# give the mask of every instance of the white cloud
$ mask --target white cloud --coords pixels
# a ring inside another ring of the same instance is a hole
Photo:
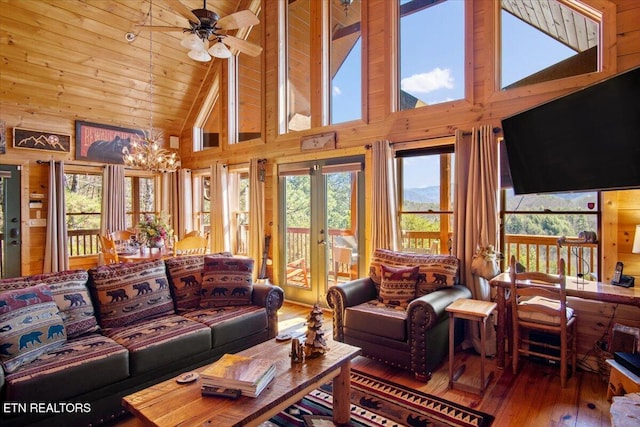
[[[342,94],[342,93],[339,87],[337,86],[333,86],[332,91],[333,89],[333,94],[334,96],[338,96]]]
[[[416,74],[401,80],[401,89],[410,93],[428,93],[442,88],[451,89],[454,87],[454,80],[449,69],[444,69],[437,68],[427,73]]]

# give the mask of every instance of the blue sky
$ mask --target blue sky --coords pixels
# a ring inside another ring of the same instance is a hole
[[[464,98],[464,0],[450,0],[422,11],[402,18],[400,40],[401,46],[400,83],[402,89],[430,105]],[[509,14],[502,12],[503,37],[502,50],[503,59],[502,72],[502,85],[506,86],[520,79],[570,56],[576,53],[530,26]],[[351,55],[340,69],[333,82],[333,123],[339,123],[360,118],[361,98],[360,84],[361,74],[359,65],[361,46],[359,42],[352,50],[358,53]],[[426,165],[423,160],[405,159],[406,187],[424,187],[437,185],[439,178],[438,164]]]

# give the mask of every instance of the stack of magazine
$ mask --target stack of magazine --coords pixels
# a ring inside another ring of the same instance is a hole
[[[200,375],[202,379],[202,394],[225,395],[216,391],[225,390],[231,395],[234,390],[239,391],[242,395],[252,397],[257,397],[271,381],[275,377],[276,369],[274,362],[266,359],[256,358],[232,354],[225,354],[217,361],[207,367]]]

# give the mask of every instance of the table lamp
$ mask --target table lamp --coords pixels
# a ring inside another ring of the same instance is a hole
[[[636,254],[640,254],[640,225],[636,225],[634,241],[633,242],[632,253]]]

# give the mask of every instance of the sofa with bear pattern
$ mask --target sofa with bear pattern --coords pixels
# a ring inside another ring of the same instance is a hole
[[[275,337],[277,333],[277,311],[285,300],[282,289],[274,285],[252,283],[253,260],[222,254],[181,256],[162,260],[106,265],[86,270],[75,270],[0,280],[0,382],[2,405],[0,424],[9,426],[38,425],[98,425],[122,415],[121,400],[123,396],[214,361],[225,353],[233,353]]]

